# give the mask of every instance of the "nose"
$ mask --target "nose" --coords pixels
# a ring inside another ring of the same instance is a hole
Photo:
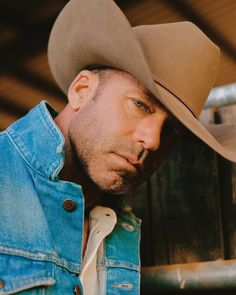
[[[138,124],[136,129],[133,134],[133,140],[136,142],[143,144],[144,148],[151,151],[155,151],[159,148],[161,141],[161,133],[164,122],[166,118],[165,116],[161,116],[157,118],[153,117],[149,117],[145,118]]]

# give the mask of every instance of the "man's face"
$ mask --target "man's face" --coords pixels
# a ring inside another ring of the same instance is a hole
[[[171,137],[165,137],[162,131],[168,119],[168,113],[149,96],[145,92],[143,87],[129,74],[117,72],[109,72],[96,94],[91,96],[76,114],[71,121],[69,128],[69,138],[77,159],[84,170],[86,177],[94,183],[100,189],[106,192],[115,194],[124,193],[136,186],[140,184],[151,175],[158,165],[171,144],[172,140]]]

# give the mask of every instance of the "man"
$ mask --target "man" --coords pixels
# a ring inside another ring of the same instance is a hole
[[[140,221],[122,205],[122,195],[148,178],[157,167],[171,146],[178,131],[180,123],[191,131],[219,153],[232,161],[236,161],[234,128],[225,125],[223,131],[216,126],[208,126],[210,132],[197,120],[216,76],[219,59],[219,50],[200,30],[190,23],[180,23],[146,26],[132,28],[112,0],[71,0],[62,11],[55,23],[50,36],[48,54],[52,72],[58,84],[68,97],[68,104],[59,115],[44,101],[23,118],[12,125],[0,135],[0,147],[2,156],[0,164],[1,181],[0,206],[0,294],[74,294],[139,294],[140,269],[139,248]]]

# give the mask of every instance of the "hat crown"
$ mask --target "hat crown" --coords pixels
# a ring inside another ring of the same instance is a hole
[[[158,25],[138,26],[133,28],[137,36],[142,47],[153,76],[154,81],[162,86],[172,93],[186,105],[196,117],[199,117],[201,111],[204,105],[210,91],[214,84],[219,65],[219,56],[220,51],[218,47],[192,23],[188,22],[182,22],[178,23],[173,23]]]

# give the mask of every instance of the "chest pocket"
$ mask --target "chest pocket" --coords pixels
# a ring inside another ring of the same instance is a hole
[[[44,289],[45,287],[55,285],[55,280],[53,276],[53,270],[52,266],[50,262],[40,261],[33,260],[18,256],[6,254],[0,254],[0,295],[13,294],[17,293],[22,294],[38,295],[45,294]]]

